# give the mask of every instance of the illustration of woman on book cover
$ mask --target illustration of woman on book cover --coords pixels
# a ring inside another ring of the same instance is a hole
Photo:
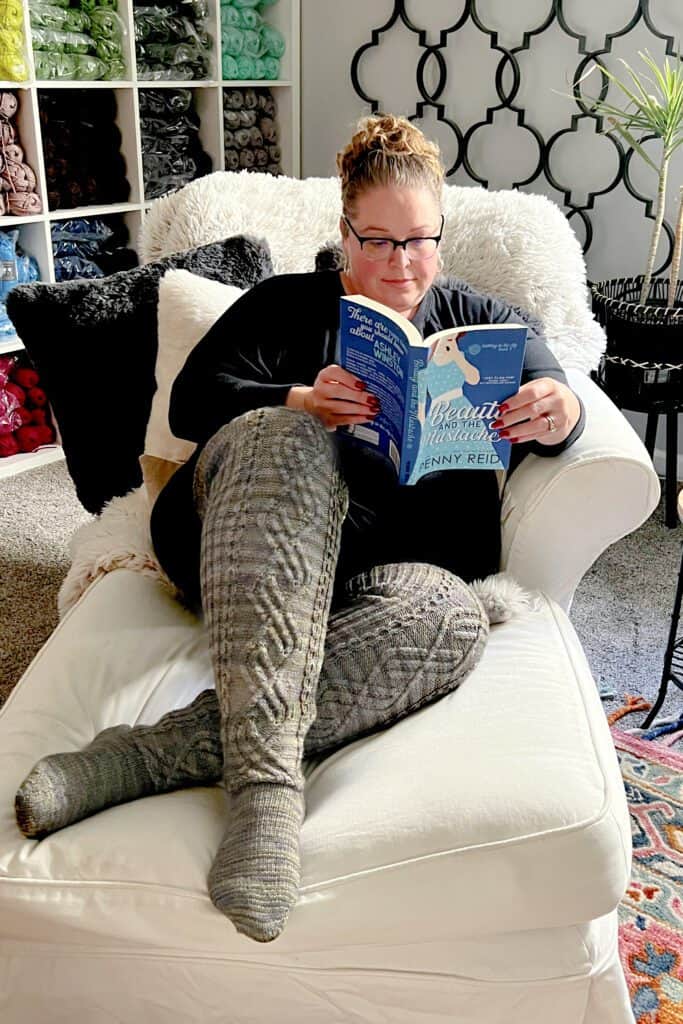
[[[504,467],[490,438],[498,436],[485,421],[474,414],[472,404],[463,393],[463,383],[475,385],[481,380],[478,368],[468,361],[459,344],[468,332],[464,331],[442,337],[430,347],[427,365],[417,373],[418,393],[418,416],[421,426],[421,440],[414,467],[407,483],[413,483],[426,472],[450,466],[444,457],[455,450],[462,456],[458,465],[464,468],[500,469]],[[427,397],[431,400],[427,410]]]

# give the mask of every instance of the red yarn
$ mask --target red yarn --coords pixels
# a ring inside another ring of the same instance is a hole
[[[39,435],[39,445],[45,445],[53,443],[55,439],[55,435],[52,427],[46,425],[42,426],[36,426],[29,428],[36,431]]]
[[[35,387],[39,381],[39,374],[31,368],[25,367],[13,369],[14,371],[10,371],[10,376],[12,380],[22,387],[28,389]]]
[[[12,369],[16,362],[16,357],[12,356],[0,356],[0,386],[2,386],[6,383],[10,376]]]
[[[37,449],[40,445],[45,443],[43,431],[47,428],[32,426],[22,426],[15,432],[15,436],[22,452],[31,452]]]
[[[8,393],[14,395],[17,399],[20,406],[25,405],[26,395],[25,390],[16,383],[10,381],[4,386],[4,390]]]
[[[27,404],[29,408],[42,407],[47,404],[47,396],[44,390],[38,387],[33,387],[29,389],[27,396]]]
[[[0,435],[0,458],[13,456],[19,453],[20,449],[19,445],[13,434],[9,434],[5,435]]]
[[[47,423],[47,411],[43,408],[36,408],[31,411],[31,423],[37,426],[45,426]]]
[[[33,413],[29,410],[22,406],[15,410],[15,415],[21,418],[21,426],[23,426],[34,423],[33,417]]]
[[[22,417],[14,407],[11,411],[3,413],[0,417],[0,436],[6,436],[11,434],[22,425]]]

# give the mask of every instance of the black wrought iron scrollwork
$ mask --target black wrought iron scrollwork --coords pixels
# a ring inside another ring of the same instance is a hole
[[[449,27],[439,30],[438,42],[428,42],[428,32],[413,23],[406,11],[406,0],[394,0],[394,9],[385,24],[371,31],[371,40],[356,51],[351,62],[351,80],[355,92],[376,113],[380,108],[379,100],[368,95],[361,84],[360,67],[364,57],[372,48],[381,46],[382,39],[399,21],[418,37],[418,45],[424,49],[416,66],[416,87],[420,98],[410,119],[422,119],[429,108],[433,109],[436,120],[452,132],[456,146],[456,157],[446,171],[449,178],[462,166],[473,181],[488,187],[488,180],[477,173],[469,158],[470,141],[478,130],[494,124],[495,115],[504,110],[515,113],[518,125],[531,133],[539,149],[538,164],[525,179],[512,184],[513,189],[529,185],[543,176],[552,187],[562,194],[568,220],[579,217],[584,229],[583,252],[587,253],[593,241],[594,227],[590,214],[596,198],[622,185],[635,201],[641,204],[645,218],[654,219],[654,200],[643,195],[635,188],[629,172],[632,152],[627,150],[615,132],[604,132],[603,118],[593,112],[590,102],[580,92],[579,81],[592,61],[597,65],[601,78],[599,96],[604,99],[609,85],[602,58],[612,52],[613,41],[630,33],[641,21],[656,38],[665,41],[667,55],[677,56],[674,37],[660,31],[654,24],[650,10],[651,0],[638,0],[633,14],[623,27],[605,35],[603,48],[589,50],[586,36],[572,29],[565,12],[566,0],[553,0],[548,13],[538,27],[525,31],[520,45],[508,48],[501,43],[498,32],[486,26],[479,13],[476,0],[466,0],[460,17]],[[529,119],[524,108],[516,103],[522,80],[518,54],[531,49],[533,39],[554,25],[576,41],[580,59],[573,76],[573,90],[579,113],[568,112],[568,125],[560,127],[547,138]],[[480,120],[465,129],[449,116],[443,98],[448,82],[448,63],[443,55],[450,36],[462,29],[469,21],[489,39],[490,49],[501,54],[494,77],[498,103],[485,109]],[[595,122],[595,129],[613,144],[617,155],[618,169],[606,187],[587,192],[584,202],[574,202],[571,189],[557,180],[551,169],[551,151],[560,139],[568,134],[580,132],[580,122],[587,119]],[[665,219],[664,232],[669,244],[665,259],[654,273],[661,274],[671,261],[674,233],[671,225]],[[425,82],[427,68],[434,59],[438,78],[432,89]],[[512,79],[506,89],[505,76]]]

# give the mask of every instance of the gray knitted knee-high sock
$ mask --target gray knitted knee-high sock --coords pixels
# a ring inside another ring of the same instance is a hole
[[[330,751],[352,740],[384,728],[457,688],[481,660],[489,634],[489,619],[483,605],[466,582],[444,569],[425,563],[403,563],[377,566],[352,578],[346,585],[348,604],[330,616],[323,663],[316,700],[317,715],[306,736],[304,757]]]
[[[214,904],[233,921],[237,930],[260,942],[278,937],[297,898],[300,877],[299,834],[305,812],[302,762],[304,739],[316,712],[315,695],[324,654],[324,644],[343,519],[348,505],[348,492],[338,469],[336,451],[323,424],[311,415],[282,407],[256,409],[239,417],[219,430],[202,451],[194,475],[196,507],[202,520],[201,587],[221,717],[225,786],[231,802],[231,820],[209,874],[209,893]]]
[[[219,732],[216,726],[216,698],[213,690],[205,690],[187,707],[170,712],[154,725],[134,727],[119,725],[103,730],[84,750],[51,755],[38,762],[19,788],[15,800],[15,812],[19,828],[28,838],[40,838],[108,807],[144,796],[171,791],[181,786],[208,785],[220,779],[223,759]]]
[[[488,634],[488,620],[472,590],[458,578],[435,566],[408,563],[375,567],[347,583],[348,605],[329,616],[324,655],[316,696],[317,716],[305,737],[304,757],[312,757],[388,726],[456,688],[472,670],[482,655]],[[203,691],[188,708],[168,713],[155,726],[119,727],[103,731],[83,752],[51,755],[37,764],[18,792],[16,806],[19,826],[29,838],[44,835],[115,803],[190,785],[212,785],[223,776],[223,758],[218,701],[214,690]]]

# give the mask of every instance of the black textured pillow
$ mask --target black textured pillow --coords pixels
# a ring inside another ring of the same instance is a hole
[[[274,274],[267,241],[249,236],[238,235],[101,279],[17,286],[8,294],[7,311],[38,372],[56,417],[70,474],[75,484],[78,498],[87,510],[97,514],[113,496],[121,496],[143,483],[138,457],[143,452],[147,424],[156,383],[154,374],[157,351],[157,306],[159,278],[169,269],[180,268],[204,277],[245,289]]]

